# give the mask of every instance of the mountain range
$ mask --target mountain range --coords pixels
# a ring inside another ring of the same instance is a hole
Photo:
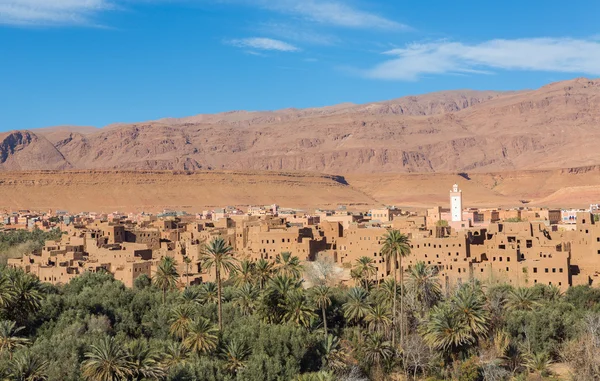
[[[47,170],[163,170],[306,171],[332,174],[501,172],[506,171],[579,167],[600,164],[600,80],[579,78],[550,84],[535,90],[507,92],[461,90],[434,93],[360,105],[346,104],[317,108],[256,112],[242,111],[133,123],[112,124],[103,128],[65,126],[0,133],[0,171]]]

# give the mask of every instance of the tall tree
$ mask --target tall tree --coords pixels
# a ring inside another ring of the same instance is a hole
[[[361,273],[361,278],[363,282],[363,287],[368,290],[371,282],[377,273],[377,268],[375,265],[375,261],[371,257],[363,256],[358,258],[355,264],[354,268],[360,275]]]
[[[221,356],[225,362],[225,369],[231,373],[236,374],[242,369],[246,367],[246,360],[250,353],[248,346],[244,343],[235,339],[233,339],[225,345],[222,351]]]
[[[167,291],[176,288],[180,276],[177,270],[176,265],[177,267],[176,261],[172,257],[166,256],[161,259],[157,267],[157,269],[152,280],[153,280],[154,284],[162,290],[162,300],[164,305],[166,299],[166,295]]]
[[[292,322],[298,326],[309,327],[313,318],[316,317],[303,291],[296,291],[291,293],[285,302],[284,307],[284,313],[283,318],[285,321]]]
[[[424,324],[420,326],[421,333],[428,345],[450,356],[454,359],[457,353],[476,341],[468,324],[457,312],[453,307],[446,303],[432,307],[428,316],[428,320]]]
[[[0,274],[0,309],[6,308],[13,303],[14,299],[16,295],[15,291],[9,278],[3,274]]]
[[[146,340],[138,339],[128,343],[126,350],[130,363],[132,375],[134,380],[139,381],[146,379],[156,380],[165,377],[165,372],[160,362],[161,358],[161,354],[156,350]]]
[[[216,275],[218,298],[218,318],[219,328],[221,331],[223,327],[222,316],[222,282],[221,275],[222,271],[230,273],[236,270],[236,260],[233,256],[233,248],[221,237],[216,237],[211,241],[205,245],[202,251],[201,257],[203,268],[210,270],[214,268]]]
[[[359,322],[366,316],[369,311],[370,306],[367,300],[368,292],[364,289],[360,287],[353,287],[348,292],[348,299],[342,307],[345,318],[351,321]]]
[[[324,285],[320,285],[314,287],[310,289],[311,295],[316,307],[321,309],[324,331],[325,339],[328,335],[327,322],[326,310],[331,304],[331,287]]]
[[[186,274],[185,272],[186,278],[186,287],[188,287],[190,286],[189,277],[189,265],[190,265],[192,261],[186,254],[183,258],[183,262],[185,263],[186,269]]]
[[[235,290],[233,298],[234,304],[238,306],[244,315],[251,315],[255,311],[256,307],[256,302],[258,298],[259,294],[258,288],[250,283],[246,283],[240,287]]]
[[[132,365],[126,351],[122,348],[121,344],[112,337],[105,337],[97,343],[90,346],[90,350],[85,355],[86,359],[82,365],[82,373],[85,379],[91,381],[110,381],[123,380],[133,376],[133,372]]]
[[[238,268],[235,271],[233,275],[234,282],[237,287],[240,287],[246,284],[252,283],[255,274],[254,267],[254,263],[248,260],[242,260],[239,264]]]
[[[189,326],[193,318],[197,311],[193,304],[186,303],[176,306],[173,310],[171,314],[171,323],[170,330],[170,334],[181,339],[185,339],[185,336],[189,330]]]
[[[293,256],[291,252],[283,252],[277,255],[275,263],[275,270],[278,274],[287,276],[298,279],[301,278],[303,269],[299,259],[297,256]]]
[[[509,292],[507,301],[506,306],[508,309],[517,310],[531,311],[536,307],[540,305],[538,296],[534,293],[532,288],[528,288],[520,287]]]
[[[400,270],[400,284],[401,288],[400,299],[400,337],[401,343],[403,342],[404,332],[404,302],[403,269],[402,258],[410,254],[411,250],[410,245],[410,241],[408,237],[397,230],[390,230],[383,236],[383,244],[381,249],[381,253],[385,258],[387,263],[393,260],[393,265],[394,279],[397,284],[397,277],[398,267]],[[393,310],[392,327],[393,336],[392,337],[392,345],[395,346],[396,326],[396,297],[394,297],[392,309]]]

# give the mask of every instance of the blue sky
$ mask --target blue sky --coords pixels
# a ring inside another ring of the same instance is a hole
[[[582,76],[600,77],[600,28],[597,19],[600,9],[600,1],[514,0],[495,1],[313,0],[0,0],[0,131],[68,124],[102,126],[115,122],[130,122],[242,109],[253,110],[322,106],[345,102],[363,103],[434,91],[465,88],[502,90],[540,87],[549,82]]]

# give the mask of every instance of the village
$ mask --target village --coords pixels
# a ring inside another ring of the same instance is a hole
[[[509,209],[464,209],[462,192],[456,183],[449,191],[449,207],[439,206],[423,211],[405,211],[393,206],[350,213],[343,205],[334,210],[305,211],[281,208],[277,205],[221,208],[192,215],[183,212],[165,211],[155,214],[94,213],[90,212],[73,214],[66,211],[11,211],[0,216],[0,230],[37,229],[45,230],[60,229],[63,235],[59,241],[46,241],[44,247],[18,258],[8,258],[8,265],[35,275],[43,282],[63,285],[84,272],[108,271],[130,288],[141,275],[151,278],[162,257],[170,256],[176,261],[182,281],[189,285],[215,280],[215,274],[203,269],[200,259],[204,245],[215,237],[222,237],[231,245],[238,259],[274,261],[280,253],[289,252],[307,264],[319,260],[330,261],[340,269],[342,283],[352,283],[350,268],[362,257],[372,258],[376,267],[375,279],[382,280],[391,274],[393,269],[380,252],[383,236],[391,229],[398,230],[410,239],[411,254],[404,258],[403,267],[406,272],[419,261],[436,268],[442,287],[447,289],[475,279],[485,282],[510,284],[514,286],[553,285],[563,290],[576,285],[598,285],[600,281],[600,211],[597,204],[586,210],[568,210],[524,207]]]

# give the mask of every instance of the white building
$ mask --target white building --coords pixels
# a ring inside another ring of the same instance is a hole
[[[453,188],[450,192],[451,220],[453,222],[460,222],[463,220],[462,211],[462,191],[459,189],[457,184],[453,184]]]

